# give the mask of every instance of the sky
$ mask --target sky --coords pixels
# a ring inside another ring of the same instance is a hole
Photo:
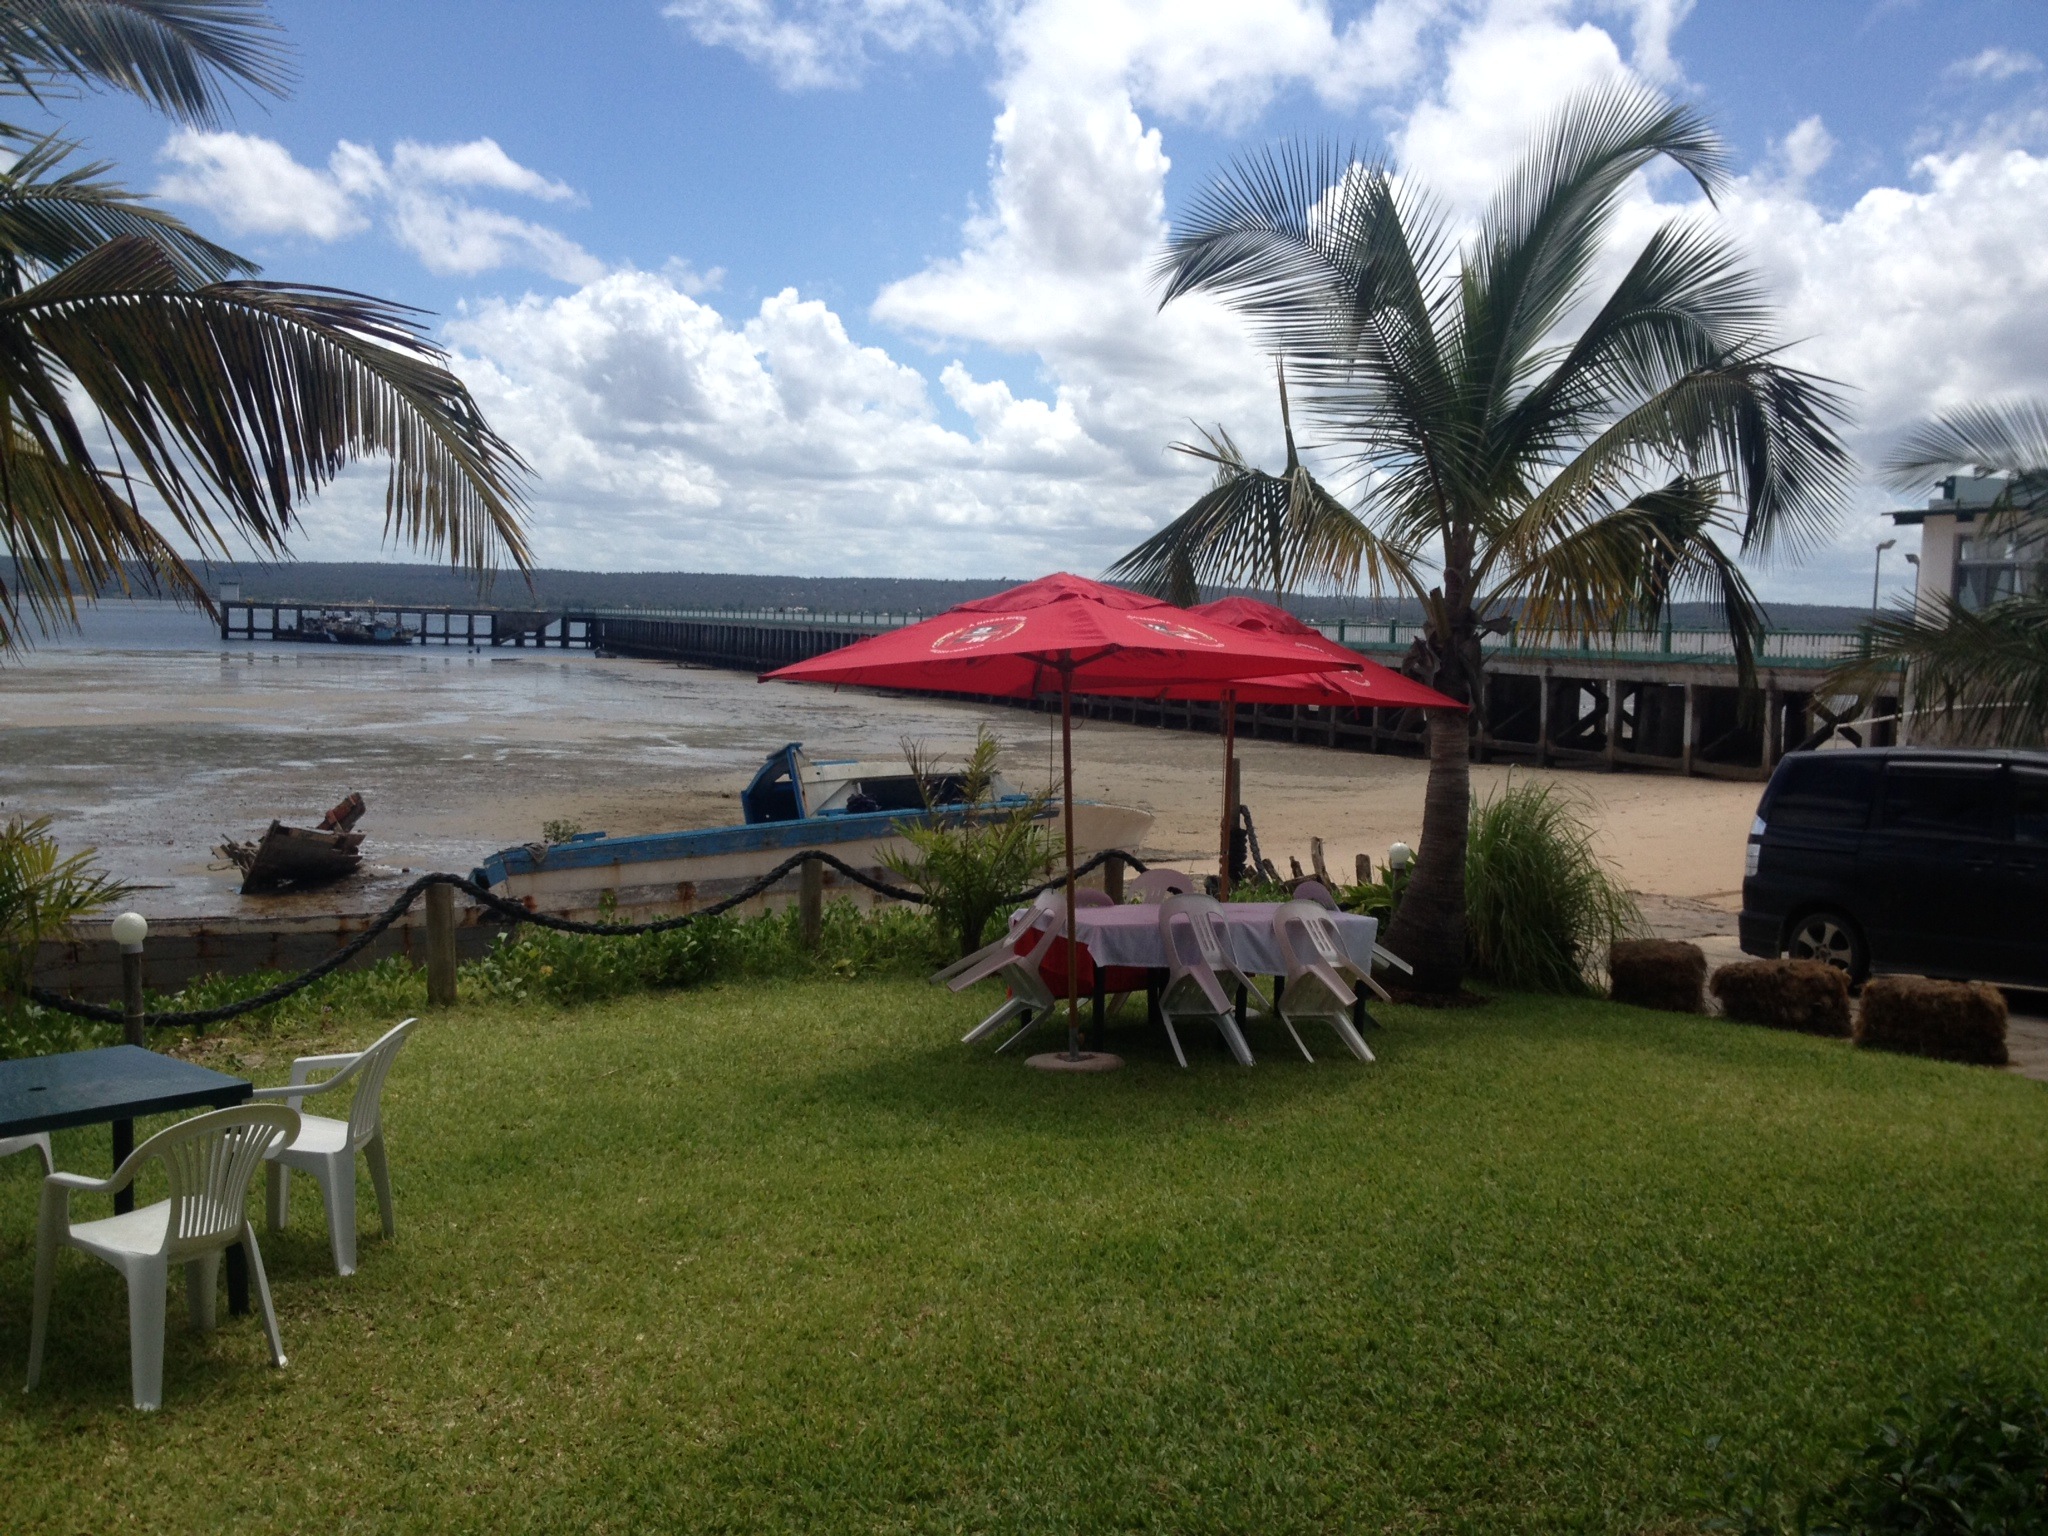
[[[532,544],[539,564],[575,568],[984,577],[1099,570],[1198,496],[1207,477],[1168,445],[1218,422],[1270,467],[1282,452],[1270,365],[1230,311],[1200,298],[1160,308],[1151,265],[1177,213],[1238,156],[1286,139],[1323,138],[1391,159],[1462,218],[1475,214],[1532,129],[1574,89],[1629,78],[1704,110],[1727,141],[1737,176],[1710,211],[1681,177],[1657,170],[1635,182],[1614,232],[1620,260],[1676,215],[1718,219],[1766,280],[1789,359],[1848,385],[1854,450],[1868,466],[1914,421],[1969,399],[2048,390],[2048,6],[2032,0],[739,0],[284,3],[275,5],[297,72],[289,99],[248,98],[219,132],[184,130],[125,100],[94,96],[55,107],[68,131],[202,230],[260,261],[269,277],[350,287],[419,306],[491,420],[532,464]],[[1882,509],[1906,503],[1865,474],[1829,548],[1751,572],[1767,598],[1867,603]],[[382,540],[382,472],[364,467],[307,507],[301,558],[415,558]],[[1310,448],[1316,466],[1341,487],[1351,471]]]

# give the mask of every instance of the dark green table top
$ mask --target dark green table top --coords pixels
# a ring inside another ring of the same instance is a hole
[[[0,1136],[13,1136],[195,1108],[223,1108],[245,1101],[254,1089],[251,1082],[125,1043],[117,1047],[0,1061]]]

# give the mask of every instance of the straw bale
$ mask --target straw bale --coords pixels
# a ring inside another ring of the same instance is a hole
[[[1855,1038],[1857,1044],[1955,1061],[2002,1066],[2009,1061],[2006,1044],[2007,1007],[2003,994],[1988,984],[1937,980],[1914,976],[1889,976],[1873,979],[1865,988]]]
[[[1696,944],[1666,940],[1618,940],[1610,946],[1608,966],[1612,1000],[1652,1009],[1696,1014],[1703,1011],[1707,963],[1703,950]]]
[[[1726,1017],[1745,1022],[1827,1036],[1846,1037],[1851,1033],[1848,978],[1842,971],[1816,960],[1777,959],[1744,961],[1724,965],[1714,973],[1709,987]]]

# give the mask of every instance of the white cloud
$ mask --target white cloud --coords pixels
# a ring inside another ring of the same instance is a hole
[[[934,0],[798,0],[780,7],[771,0],[672,0],[663,13],[682,24],[700,45],[729,47],[770,71],[785,88],[847,87],[857,82],[869,64],[873,49],[900,54],[928,51],[944,54],[974,42],[980,31],[969,8]]]
[[[557,202],[575,198],[574,190],[514,161],[490,138],[437,146],[402,139],[387,163],[374,148],[345,140],[337,144],[324,171],[301,165],[281,144],[252,134],[179,130],[167,140],[159,156],[175,168],[154,189],[159,197],[208,209],[235,234],[299,235],[327,243],[350,237],[378,223],[437,274],[471,274],[503,266],[525,266],[570,283],[590,281],[604,273],[605,265],[558,231],[449,194],[447,187],[477,187]]]
[[[1782,166],[1786,182],[1793,188],[1800,188],[1828,162],[1838,144],[1826,128],[1821,117],[1817,113],[1802,120],[1774,147],[1775,155]]]
[[[1974,56],[1951,64],[1946,72],[1954,76],[2001,81],[2042,70],[2041,61],[2030,53],[1993,46],[1987,48]]]
[[[233,234],[300,235],[328,243],[362,231],[369,223],[349,192],[334,176],[300,165],[283,146],[266,139],[230,132],[205,132],[187,129],[173,133],[158,156],[175,168],[156,187],[156,194],[169,200],[204,207],[217,214]]]

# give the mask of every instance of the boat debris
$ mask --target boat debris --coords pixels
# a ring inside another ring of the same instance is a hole
[[[306,889],[345,878],[360,868],[363,833],[352,830],[367,808],[361,793],[352,793],[325,814],[315,830],[289,826],[275,819],[260,839],[248,843],[226,838],[215,851],[243,872],[242,895],[267,894]]]

